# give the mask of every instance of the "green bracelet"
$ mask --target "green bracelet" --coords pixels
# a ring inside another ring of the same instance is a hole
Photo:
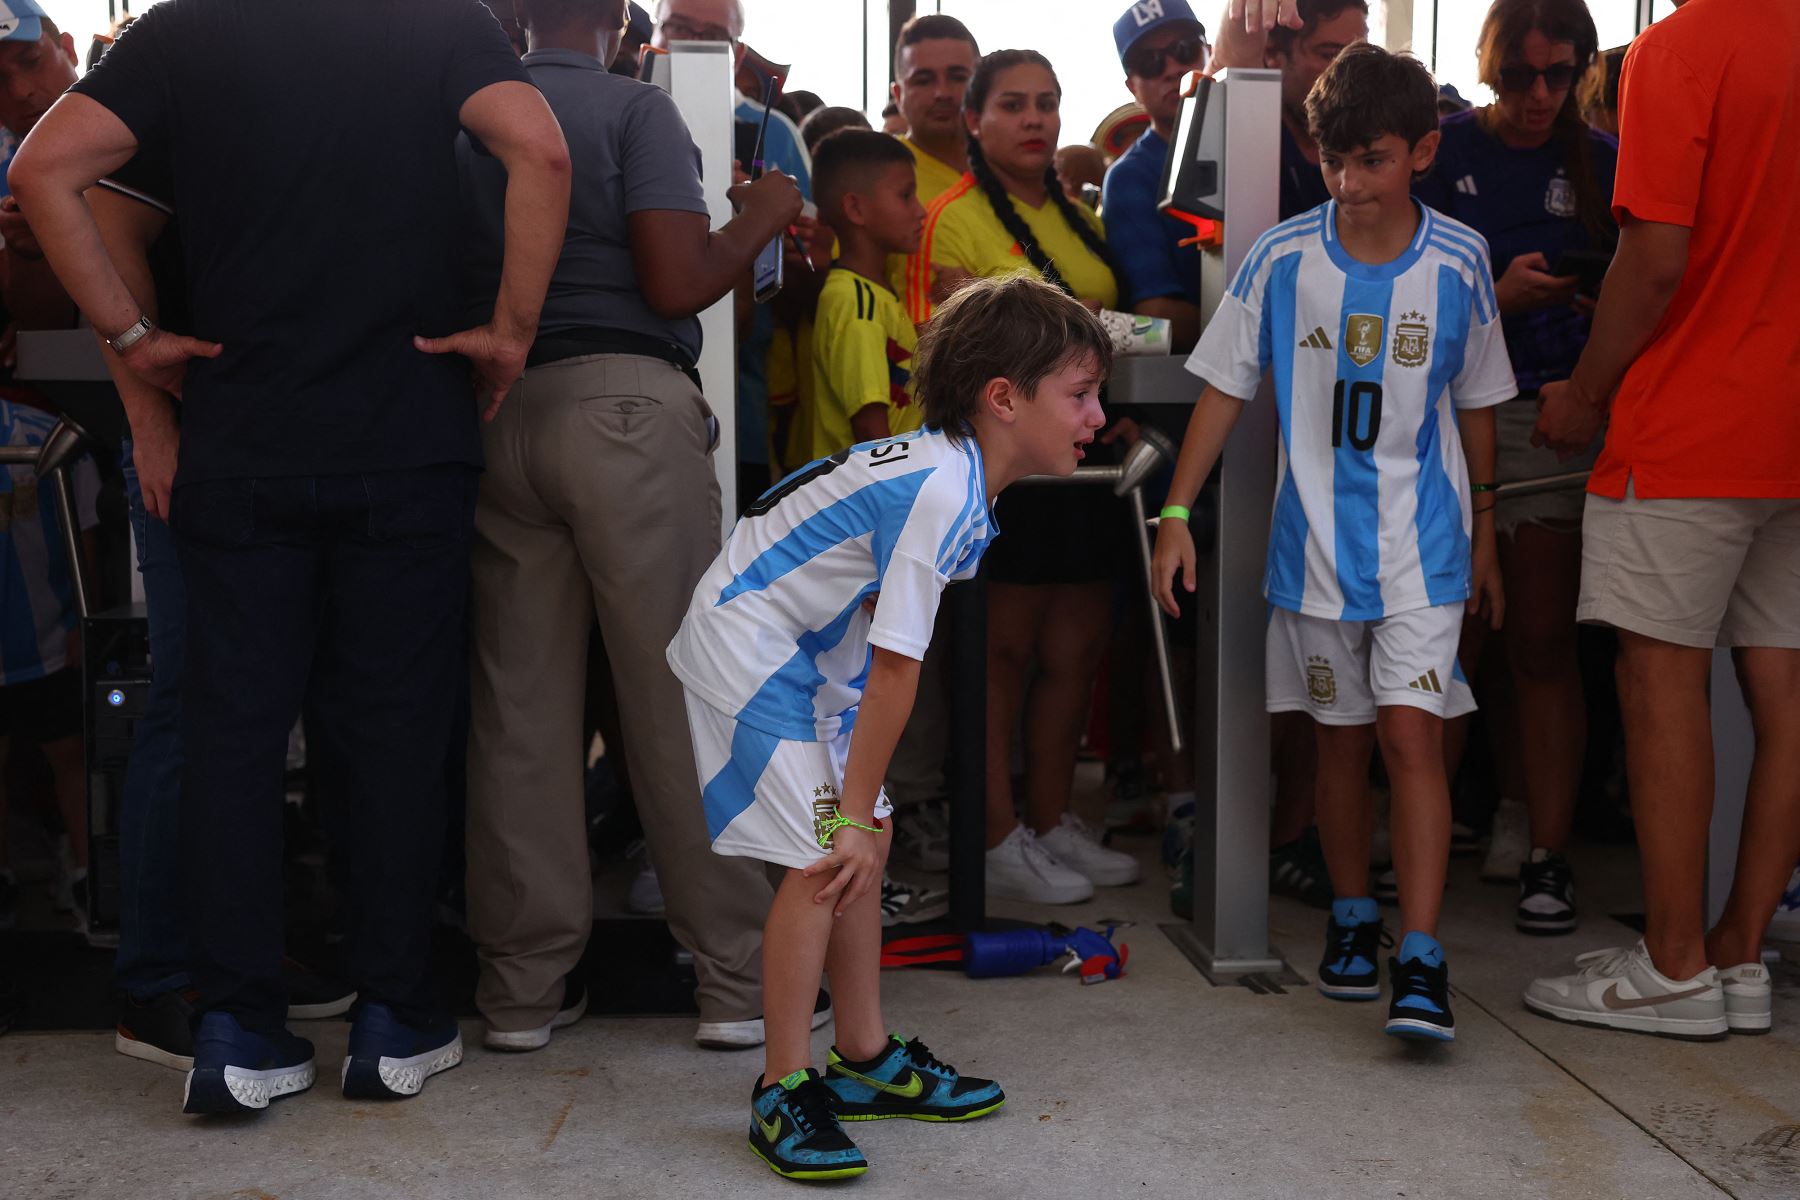
[[[1183,506],[1170,504],[1163,507],[1159,514],[1159,519],[1178,519],[1187,522],[1190,518],[1190,508]]]
[[[877,834],[883,832],[880,827],[865,825],[843,816],[840,810],[834,807],[831,818],[817,820],[816,839],[821,848],[829,850],[835,833],[843,827],[853,827]]]
[[[1470,489],[1472,493],[1494,492],[1497,488],[1497,484],[1491,483],[1470,483]]]

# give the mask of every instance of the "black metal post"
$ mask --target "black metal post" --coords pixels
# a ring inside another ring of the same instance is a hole
[[[956,931],[967,932],[985,927],[986,682],[986,588],[984,571],[973,580],[950,586],[944,593],[943,623],[950,637],[949,741],[946,768],[946,792],[948,796],[950,921]]]

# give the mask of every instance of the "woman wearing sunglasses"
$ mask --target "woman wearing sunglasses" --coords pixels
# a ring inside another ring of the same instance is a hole
[[[1445,118],[1436,166],[1416,190],[1423,201],[1478,230],[1489,241],[1506,341],[1521,395],[1497,412],[1499,479],[1528,479],[1588,468],[1594,458],[1560,463],[1554,453],[1529,447],[1539,387],[1568,377],[1585,344],[1599,275],[1618,237],[1610,209],[1618,143],[1586,125],[1574,87],[1596,59],[1596,28],[1582,0],[1496,0],[1485,17],[1478,44],[1479,79],[1496,93],[1494,104]],[[1526,933],[1564,933],[1576,926],[1572,874],[1563,856],[1582,771],[1587,715],[1576,657],[1576,607],[1580,580],[1583,492],[1578,488],[1500,502],[1496,527],[1509,611],[1503,632],[1511,694],[1484,698],[1501,731],[1501,802],[1483,878],[1521,881],[1516,926]],[[1467,670],[1479,656],[1479,644],[1466,631],[1462,657]]]

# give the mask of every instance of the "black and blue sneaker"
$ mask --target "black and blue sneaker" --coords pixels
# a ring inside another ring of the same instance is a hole
[[[834,1047],[829,1054],[825,1085],[836,1095],[835,1111],[843,1121],[861,1121],[900,1117],[943,1122],[969,1120],[991,1113],[1003,1105],[1006,1097],[997,1082],[960,1075],[956,1069],[938,1060],[919,1039],[904,1041],[892,1034],[886,1051],[871,1061],[859,1062],[844,1059]]]
[[[1448,972],[1441,945],[1430,936],[1415,931],[1405,934],[1398,955],[1388,961],[1393,994],[1386,1026],[1386,1033],[1397,1037],[1448,1042],[1455,1039],[1455,1025],[1449,1002]]]
[[[1380,996],[1378,953],[1385,936],[1378,905],[1371,897],[1332,900],[1327,924],[1325,949],[1318,971],[1317,990],[1330,999],[1364,1001],[1376,999]]]
[[[448,1016],[434,1018],[426,1025],[414,1026],[403,1022],[391,1007],[373,1001],[362,1004],[355,1013],[342,1073],[342,1090],[345,1097],[359,1099],[403,1099],[417,1094],[430,1076],[458,1065],[464,1056],[458,1023]]]
[[[187,1072],[183,1112],[212,1115],[245,1113],[265,1109],[271,1101],[309,1089],[317,1078],[312,1043],[280,1029],[264,1033],[247,1030],[228,1012],[203,1013],[194,1036],[192,1069]]]
[[[754,1154],[778,1174],[790,1179],[819,1181],[853,1178],[868,1171],[868,1161],[841,1128],[835,1110],[836,1100],[817,1070],[807,1067],[766,1086],[760,1076],[753,1090],[749,1145]]]

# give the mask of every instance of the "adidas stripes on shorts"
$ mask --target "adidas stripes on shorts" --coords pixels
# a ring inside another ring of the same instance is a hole
[[[851,737],[847,732],[828,742],[785,739],[741,722],[686,690],[686,706],[705,814],[715,854],[750,857],[800,870],[827,856],[817,839],[818,822],[832,816],[842,790]],[[874,814],[880,825],[893,811],[884,790],[877,798]]]
[[[1325,725],[1358,725],[1374,723],[1379,706],[1404,705],[1423,709],[1445,719],[1475,711],[1475,700],[1456,658],[1466,605],[1459,602],[1402,613],[1374,621],[1342,621],[1310,616],[1271,606],[1266,636],[1266,693],[1269,712],[1303,711]]]

